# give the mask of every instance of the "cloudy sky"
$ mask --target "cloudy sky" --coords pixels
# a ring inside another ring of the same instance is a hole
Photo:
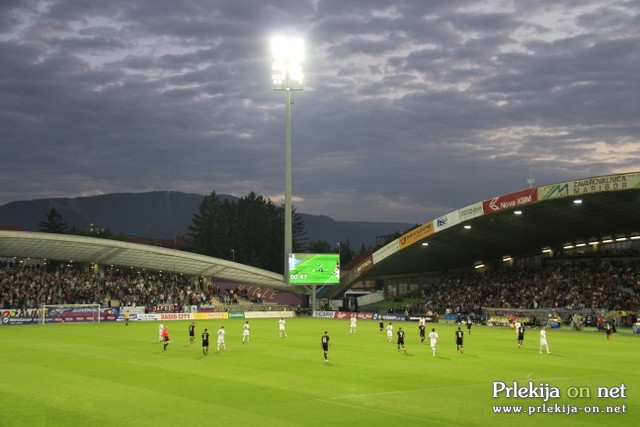
[[[203,194],[214,192],[242,196],[254,191],[281,203],[284,187],[285,94],[272,90],[270,40],[273,35],[304,37],[306,50],[304,91],[295,93],[293,112],[293,202],[300,212],[328,215],[338,220],[398,221],[420,223],[475,202],[526,188],[531,174],[537,185],[640,169],[640,2],[617,0],[455,1],[326,0],[187,0],[31,1],[3,0],[0,6],[0,205],[18,200],[166,190]]]

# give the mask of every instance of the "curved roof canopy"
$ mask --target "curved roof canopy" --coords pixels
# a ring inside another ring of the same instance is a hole
[[[420,226],[383,247],[361,262],[343,279],[342,290],[358,281],[456,270],[541,253],[549,250],[553,251],[640,238],[640,172],[583,179],[524,190],[482,201],[450,213]]]
[[[177,250],[119,241],[81,236],[37,232],[9,231],[0,230],[0,257],[12,257],[56,260],[88,263],[145,269],[153,271],[172,272],[198,277],[211,277],[222,280],[266,286],[281,289],[285,288],[282,275],[268,271],[225,260]],[[290,292],[292,287],[286,287]]]

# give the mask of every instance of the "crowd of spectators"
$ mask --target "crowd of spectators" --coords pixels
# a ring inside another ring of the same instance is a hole
[[[548,308],[560,308],[569,310],[598,309],[637,311],[640,306],[640,261],[623,262],[600,260],[591,262],[547,263],[544,268],[514,268],[487,272],[450,275],[436,283],[426,285],[412,305],[403,308],[411,312],[458,313],[478,312],[481,307],[499,307],[525,309]],[[184,305],[207,305],[214,297],[225,304],[236,304],[243,300],[250,300],[245,291],[228,289],[222,291],[216,286],[193,286],[190,278],[186,276],[112,269],[106,269],[98,273],[88,273],[77,266],[61,265],[29,265],[6,263],[0,265],[0,308],[33,308],[45,304],[90,304],[134,306],[149,306],[169,304]]]
[[[0,265],[0,308],[34,308],[46,304],[93,304],[98,303],[104,306],[120,305],[125,306],[150,306],[170,304],[181,305],[207,304],[210,298],[207,292],[201,292],[197,286],[192,286],[190,278],[179,275],[165,275],[158,273],[127,271],[116,269],[106,269],[99,273],[87,273],[77,266],[59,265],[29,265],[5,263]]]
[[[547,263],[544,267],[521,269],[515,268],[477,273],[472,273],[448,276],[441,281],[427,286],[422,291],[422,298],[417,299],[410,309],[417,312],[431,311],[441,313],[449,312],[458,313],[478,312],[481,307],[499,307],[525,309],[554,308],[571,310],[594,309],[618,309],[637,311],[640,306],[640,262],[634,261],[628,262],[599,260],[592,262]]]

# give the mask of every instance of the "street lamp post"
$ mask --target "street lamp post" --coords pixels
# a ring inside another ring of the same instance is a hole
[[[293,91],[302,90],[303,75],[302,68],[302,63],[304,59],[304,45],[302,39],[277,37],[271,39],[271,47],[273,58],[272,74],[274,90],[283,90],[285,94],[285,107],[286,123],[285,146],[285,197],[284,208],[285,212],[284,237],[284,272],[285,284],[289,279],[289,267],[288,256],[293,252],[292,217],[292,165],[291,142],[291,106],[293,102]]]

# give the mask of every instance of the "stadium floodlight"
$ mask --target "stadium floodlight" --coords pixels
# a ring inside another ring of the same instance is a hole
[[[293,102],[293,91],[302,90],[303,79],[304,43],[302,39],[278,36],[271,38],[271,49],[273,57],[272,76],[274,90],[283,90],[285,94],[286,133],[285,138],[285,181],[284,208],[285,212],[284,237],[284,281],[288,283],[289,273],[288,257],[293,251],[292,216],[292,166],[291,143],[291,106]]]
[[[303,80],[304,44],[303,40],[299,38],[288,38],[280,36],[272,37],[271,43],[271,47],[273,58],[272,77],[275,90],[302,90]]]

